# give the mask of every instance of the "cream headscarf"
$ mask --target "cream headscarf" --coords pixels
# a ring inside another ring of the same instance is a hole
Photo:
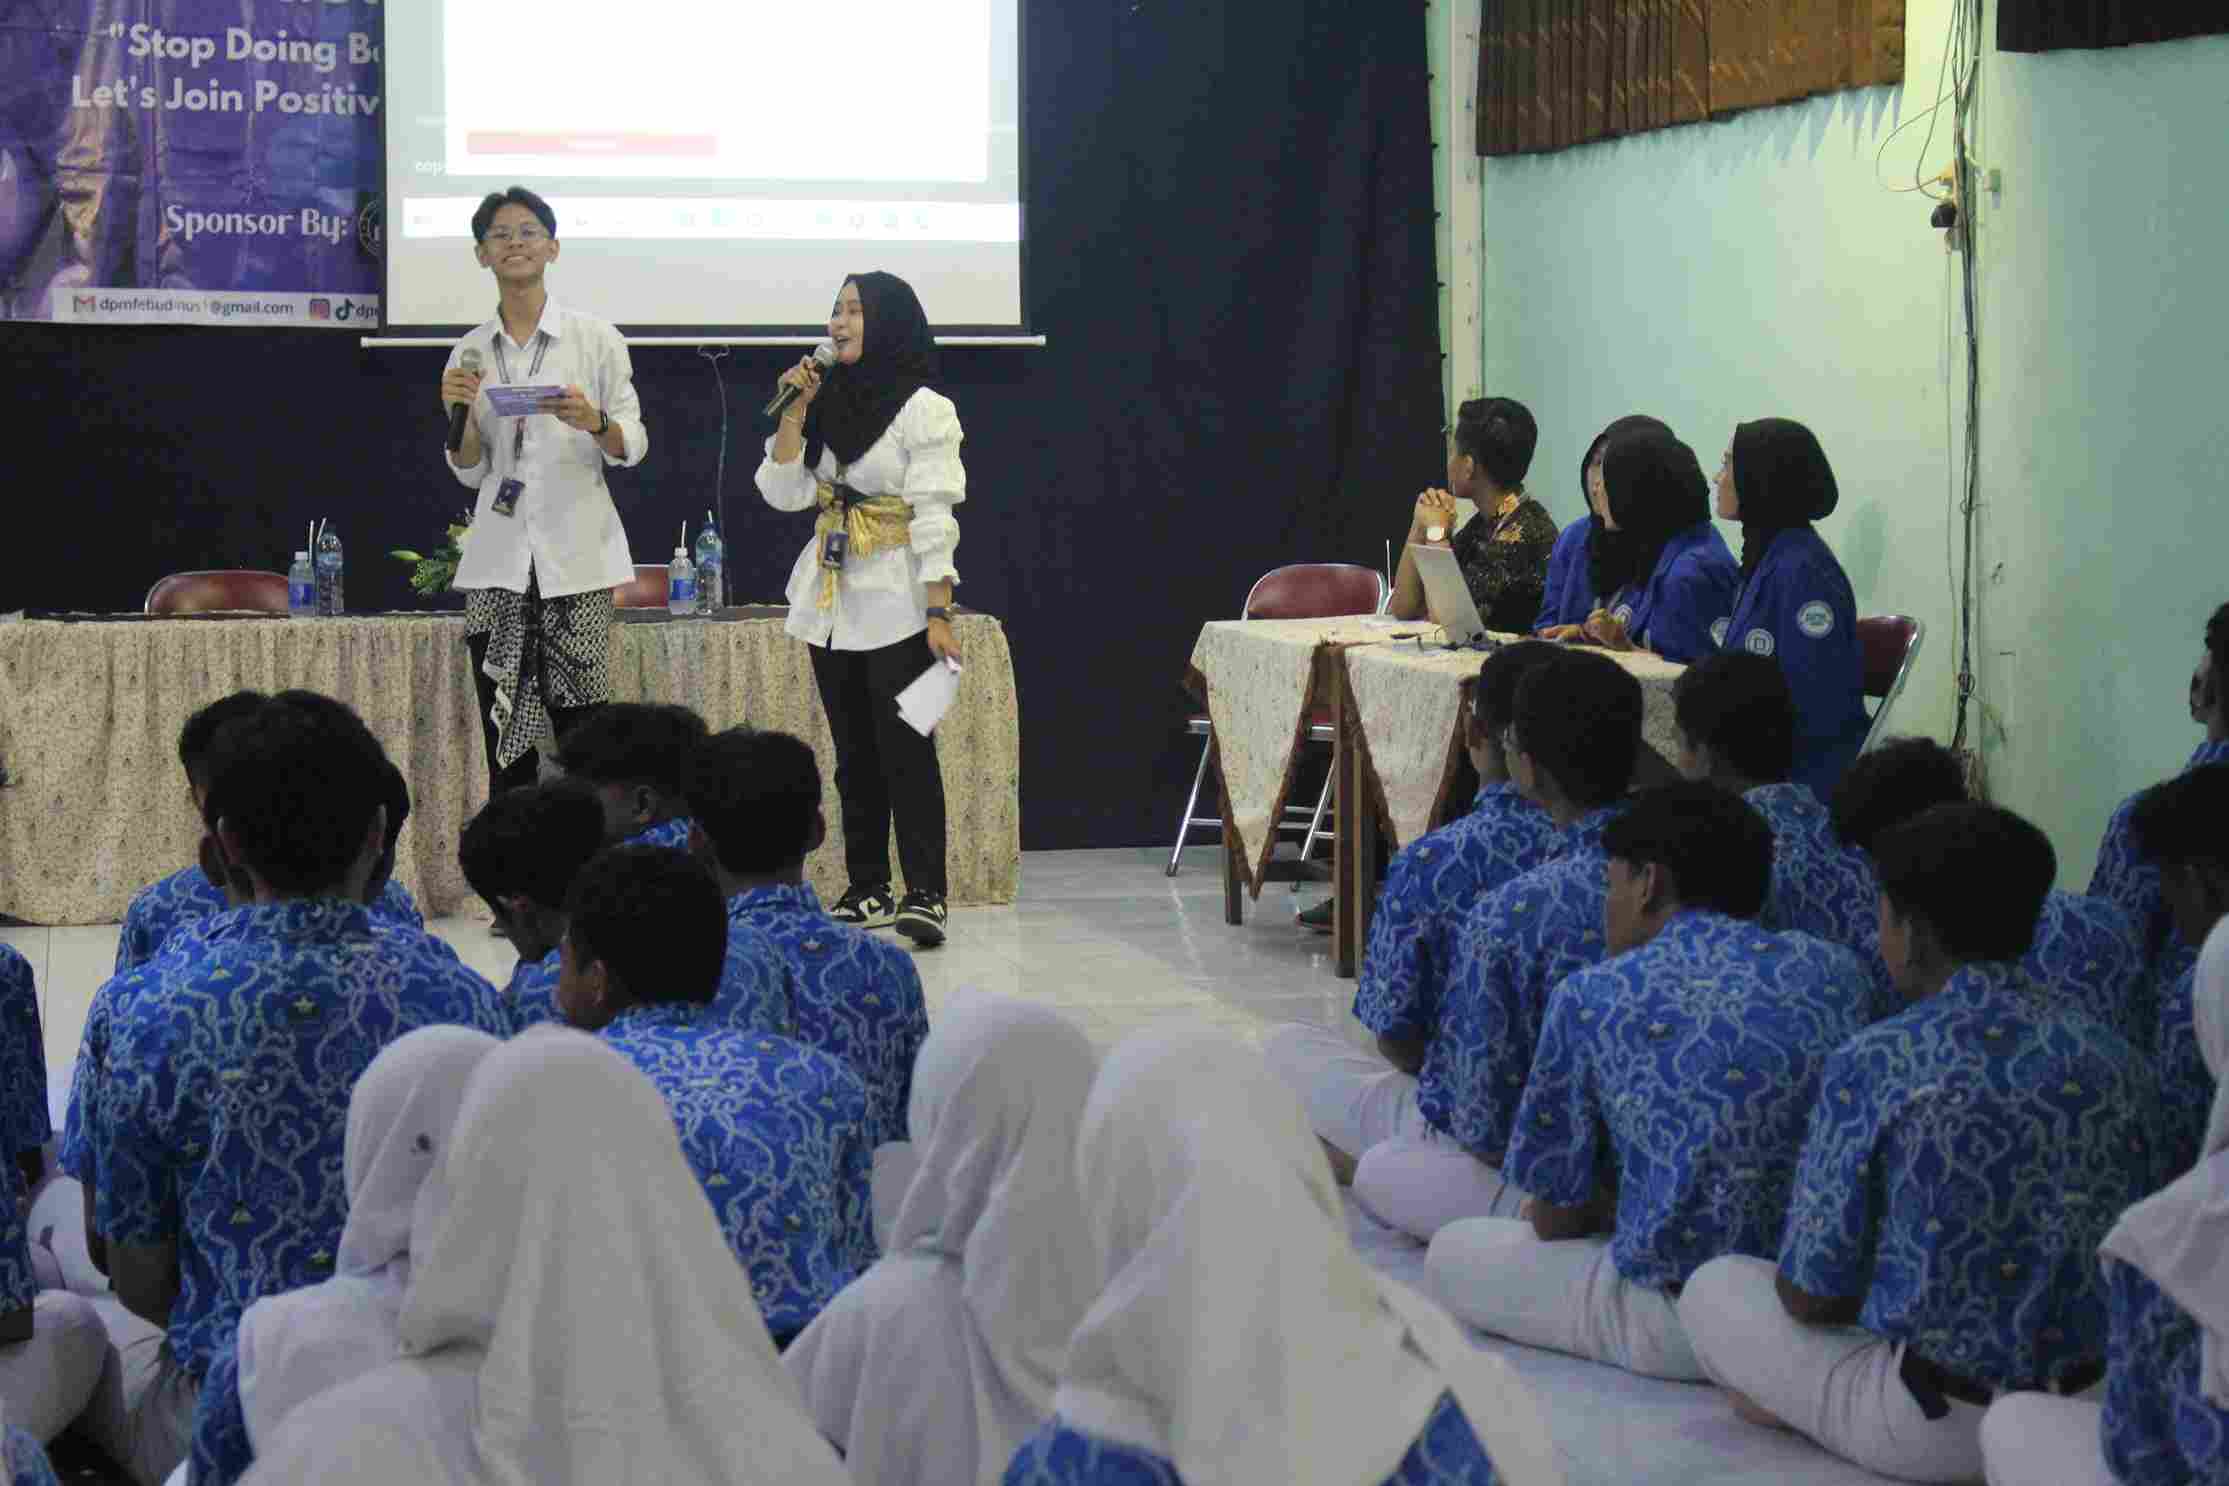
[[[467,1093],[444,1172],[452,1194],[443,1212],[421,1212],[412,1240],[414,1272],[401,1317],[403,1349],[417,1356],[459,1346],[480,1349],[474,1438],[481,1470],[497,1486],[612,1486],[616,1483],[844,1483],[834,1452],[814,1431],[794,1384],[780,1365],[748,1282],[679,1146],[672,1119],[655,1088],[623,1058],[590,1036],[546,1025],[513,1040],[486,1059]]]
[[[2229,1065],[2229,917],[2208,933],[2195,970],[2193,1005],[2195,1040],[2216,1085],[2200,1160],[2189,1173],[2126,1212],[2103,1243],[2101,1251],[2140,1270],[2201,1327],[2201,1390],[2216,1408],[2229,1408],[2229,1084],[2224,1081]]]
[[[865,1312],[854,1317],[843,1295],[793,1343],[784,1359],[821,1421],[841,1420],[848,1462],[912,1461],[912,1479],[996,1484],[1017,1448],[1047,1418],[1067,1340],[1096,1292],[1097,1273],[1073,1169],[1076,1137],[1099,1057],[1080,1030],[1053,1011],[1017,999],[978,995],[953,1004],[937,1018],[915,1064],[908,1121],[921,1162],[899,1206],[885,1265],[904,1265],[908,1255],[938,1254],[959,1267],[967,1379],[974,1406],[973,1461],[958,1459],[967,1430],[948,1426],[938,1439],[893,1438],[931,1421],[910,1418],[894,1395],[921,1383],[891,1371],[907,1364],[881,1344],[888,1366],[876,1367],[878,1340]],[[941,1324],[942,1308],[925,1304],[913,1308],[924,1324]]]
[[[1298,1103],[1254,1054],[1211,1027],[1148,1031],[1124,1042],[1108,1059],[1091,1093],[1078,1146],[1077,1173],[1106,1285],[1073,1337],[1054,1408],[1067,1426],[1168,1458],[1188,1486],[1377,1486],[1401,1464],[1442,1396],[1451,1391],[1507,1486],[1542,1486],[1562,1479],[1538,1405],[1507,1365],[1475,1348],[1431,1300],[1367,1270],[1346,1239],[1337,1188]]]
[[[260,1449],[294,1406],[398,1357],[396,1320],[409,1275],[408,1249],[414,1208],[438,1214],[448,1203],[440,1173],[467,1085],[482,1061],[502,1043],[488,1034],[457,1025],[415,1029],[381,1051],[361,1075],[351,1095],[343,1151],[343,1178],[350,1202],[333,1281],[257,1301],[245,1310],[238,1331],[238,1382],[241,1407],[251,1443]]]

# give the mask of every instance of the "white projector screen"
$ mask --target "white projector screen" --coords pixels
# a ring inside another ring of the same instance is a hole
[[[519,183],[549,199],[557,216],[561,256],[549,273],[553,297],[637,332],[705,335],[806,332],[822,326],[844,273],[882,268],[910,280],[939,331],[1023,331],[1017,0],[632,0],[621,6],[552,0],[526,8],[483,0],[424,0],[386,6],[386,334],[461,331],[494,313],[494,283],[474,259],[469,218],[482,195]]]

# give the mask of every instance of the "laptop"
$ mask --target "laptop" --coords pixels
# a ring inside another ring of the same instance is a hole
[[[1415,556],[1416,568],[1425,590],[1430,615],[1445,630],[1447,642],[1451,647],[1466,646],[1486,638],[1487,632],[1454,553],[1446,547],[1412,544],[1409,549]]]

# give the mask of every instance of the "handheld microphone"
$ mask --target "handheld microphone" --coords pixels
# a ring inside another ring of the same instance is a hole
[[[459,403],[451,406],[447,434],[447,449],[451,454],[460,450],[467,418],[472,410],[469,404]],[[467,348],[460,357],[459,370],[478,375],[483,361],[477,348]]]
[[[777,416],[799,395],[796,386],[784,384],[762,410],[764,416]],[[812,352],[812,362],[824,373],[837,362],[837,351],[832,341],[824,340]]]

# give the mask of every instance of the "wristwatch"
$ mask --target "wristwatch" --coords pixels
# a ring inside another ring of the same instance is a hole
[[[947,606],[928,606],[925,611],[927,619],[937,621],[949,621],[950,615]]]
[[[594,431],[593,437],[600,438],[606,434],[610,426],[610,421],[608,410],[600,410],[600,420],[599,425]]]

